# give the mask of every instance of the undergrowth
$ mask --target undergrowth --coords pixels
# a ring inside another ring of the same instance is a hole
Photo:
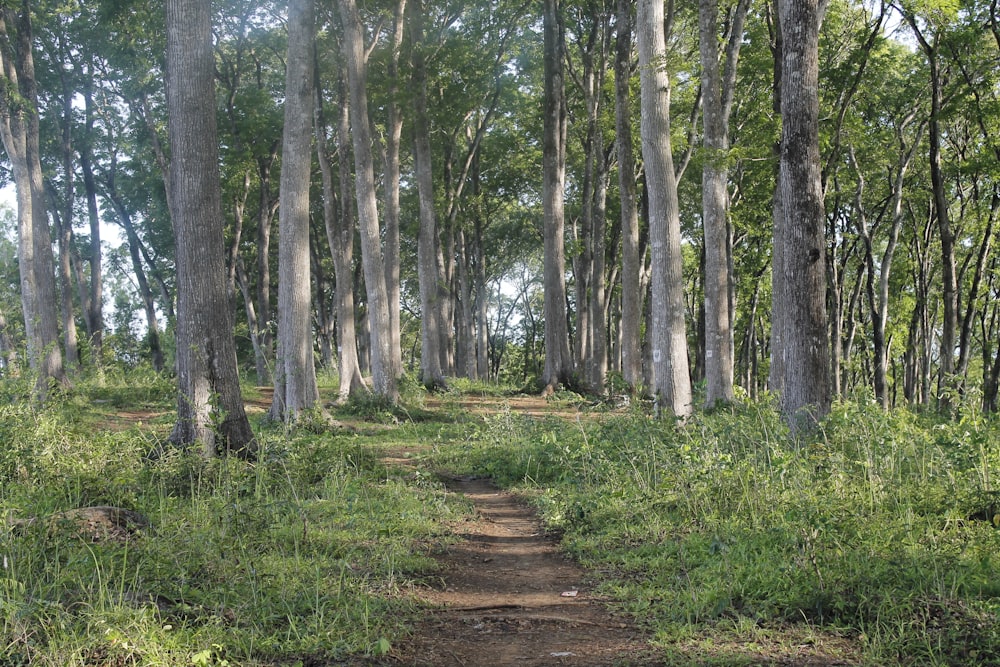
[[[209,460],[164,446],[175,396],[171,383],[151,372],[108,374],[66,389],[43,409],[26,405],[24,387],[0,386],[0,467],[0,667],[84,665],[267,665],[328,664],[386,653],[418,611],[408,592],[413,582],[436,570],[432,556],[465,506],[452,502],[421,459],[454,473],[485,474],[531,498],[569,552],[592,569],[598,592],[644,623],[662,649],[664,664],[689,664],[694,656],[725,656],[718,664],[750,664],[741,647],[759,641],[795,642],[785,656],[817,635],[843,638],[852,653],[839,656],[827,649],[827,660],[876,665],[1000,664],[1000,580],[994,575],[1000,566],[1000,423],[969,408],[947,421],[902,410],[886,413],[865,399],[839,404],[811,436],[794,439],[770,404],[746,402],[694,416],[683,424],[649,418],[641,404],[624,413],[558,396],[561,418],[528,418],[505,408],[488,417],[468,410],[470,395],[502,402],[510,390],[455,382],[447,391],[430,397],[413,381],[405,382],[402,407],[362,398],[292,427],[255,423],[261,444],[260,461]],[[51,518],[68,509],[100,505],[125,507],[142,513],[152,525],[127,541],[94,540]],[[412,469],[386,468],[380,456],[385,452],[417,462]],[[132,422],[112,418],[114,410],[133,411]],[[154,461],[144,457],[157,449],[167,453]]]
[[[937,421],[901,410],[886,414],[869,401],[840,404],[808,440],[793,440],[776,412],[767,404],[749,403],[694,416],[685,425],[651,419],[641,412],[575,421],[537,420],[502,411],[484,425],[480,438],[441,454],[440,464],[492,477],[532,497],[550,526],[564,532],[564,547],[599,573],[599,589],[647,625],[665,648],[713,628],[811,626],[848,636],[863,650],[865,664],[997,664],[1000,660],[1000,579],[1000,497],[994,481],[1000,460],[1000,424],[973,411],[952,422]]]
[[[407,591],[414,580],[436,570],[431,551],[440,543],[441,523],[461,511],[430,478],[387,469],[380,461],[378,448],[396,440],[432,440],[444,426],[405,423],[380,436],[339,428],[286,430],[276,426],[257,426],[263,452],[257,464],[233,459],[205,460],[195,454],[161,447],[167,426],[103,430],[93,428],[97,411],[128,405],[123,397],[134,389],[143,401],[169,412],[174,393],[153,381],[123,387],[104,377],[95,388],[82,383],[41,410],[19,403],[0,407],[0,636],[0,666],[327,664],[347,656],[385,654],[415,608]],[[126,507],[147,517],[151,526],[125,541],[98,540],[50,517],[68,509],[102,505]],[[143,457],[154,448],[167,453],[154,462]]]

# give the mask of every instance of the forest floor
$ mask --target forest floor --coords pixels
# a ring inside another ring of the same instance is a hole
[[[497,488],[489,479],[438,472],[450,492],[464,496],[473,506],[475,514],[450,528],[458,543],[442,548],[436,556],[442,574],[415,593],[430,608],[405,640],[394,642],[392,654],[374,664],[423,667],[522,666],[646,666],[672,664],[829,666],[858,664],[843,657],[858,653],[839,636],[799,636],[793,631],[745,644],[699,643],[673,651],[670,659],[650,644],[650,636],[631,616],[617,613],[592,591],[596,575],[585,570],[561,551],[558,536],[547,532],[531,507],[522,498]],[[463,397],[459,402],[461,410],[486,416],[503,409],[535,417],[584,418],[593,415],[538,397],[521,396],[502,399]],[[421,448],[409,447],[389,452],[384,459],[389,466],[419,467]],[[428,409],[443,407],[436,401],[428,401]]]
[[[405,637],[395,637],[390,654],[380,658],[369,657],[348,665],[438,667],[486,667],[572,665],[582,667],[676,665],[780,665],[808,667],[860,664],[860,648],[850,639],[814,627],[807,630],[795,625],[749,633],[753,637],[716,634],[711,630],[668,648],[654,646],[649,630],[594,593],[599,574],[587,571],[559,549],[559,535],[547,531],[526,500],[499,488],[488,479],[426,469],[430,444],[410,443],[382,451],[384,464],[418,475],[436,475],[451,493],[463,497],[474,509],[466,518],[450,526],[433,552],[439,572],[411,591],[425,610]],[[529,395],[499,397],[465,395],[425,401],[425,409],[432,412],[458,411],[486,418],[504,410],[537,418],[584,419],[599,418],[599,412],[578,410],[576,406]],[[113,429],[164,418],[168,413],[121,409],[105,426]],[[259,388],[260,396],[247,401],[248,413],[265,412],[270,403],[270,388]],[[342,426],[364,430],[366,425],[341,422]]]
[[[389,664],[459,667],[477,665],[512,665],[656,665],[642,631],[627,617],[616,615],[588,592],[587,573],[560,552],[556,538],[546,533],[531,509],[514,496],[498,489],[487,480],[461,476],[447,480],[447,488],[473,502],[476,515],[452,528],[460,541],[438,556],[442,576],[417,594],[431,608],[406,640],[396,644]]]

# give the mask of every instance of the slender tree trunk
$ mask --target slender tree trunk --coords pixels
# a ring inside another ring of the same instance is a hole
[[[73,295],[73,275],[71,261],[73,234],[72,224],[75,195],[73,160],[74,153],[72,136],[73,110],[72,104],[73,94],[66,71],[61,68],[60,77],[63,89],[62,94],[61,143],[63,181],[63,212],[59,216],[53,187],[53,210],[58,236],[59,258],[59,282],[61,301],[61,309],[66,366],[71,369],[79,367],[80,361]]]
[[[912,13],[904,12],[904,16],[911,27],[927,59],[930,72],[930,113],[928,118],[929,146],[928,157],[934,207],[939,232],[942,272],[943,319],[940,340],[940,358],[938,380],[939,403],[946,410],[951,403],[947,390],[958,386],[955,374],[955,350],[957,342],[958,318],[958,292],[955,253],[955,235],[951,222],[944,175],[941,164],[942,127],[941,122],[943,99],[944,75],[941,70],[939,35],[925,36]]]
[[[734,399],[733,318],[730,295],[733,283],[729,224],[728,220],[729,198],[727,188],[728,177],[729,117],[734,93],[736,68],[743,37],[743,24],[750,2],[741,0],[734,9],[731,18],[723,73],[718,50],[718,6],[714,0],[700,0],[699,5],[700,53],[702,72],[704,143],[706,158],[702,176],[703,217],[706,268],[705,283],[706,346],[705,353],[706,387],[706,404],[729,403]]]
[[[668,74],[663,68],[666,57],[663,0],[638,0],[637,37],[641,83],[642,122],[641,127],[643,160],[645,165],[649,198],[650,239],[652,250],[652,285],[651,324],[654,389],[658,409],[680,418],[688,416],[693,408],[686,335],[679,211],[676,180],[670,142],[670,82]]]
[[[573,362],[570,350],[566,303],[564,229],[564,205],[566,116],[563,65],[564,46],[560,0],[545,0],[544,5],[544,113],[543,166],[544,288],[545,329],[544,333],[545,365],[542,377],[543,393],[550,394],[560,386],[572,382]]]
[[[288,8],[288,41],[282,158],[280,182],[279,237],[278,353],[275,366],[275,390],[269,417],[276,420],[295,421],[301,413],[314,407],[319,398],[315,370],[311,308],[312,303],[310,251],[310,222],[309,218],[312,126],[314,102],[313,48],[314,0],[290,0]]]
[[[362,31],[354,0],[338,0],[344,31],[343,50],[347,68],[350,94],[350,110],[355,166],[355,192],[357,200],[363,265],[369,307],[368,316],[371,340],[371,366],[375,393],[391,402],[398,401],[397,377],[400,369],[396,368],[393,359],[384,265],[380,241],[366,87],[366,65],[364,58]]]
[[[147,279],[146,273],[143,267],[140,249],[141,243],[129,212],[116,190],[114,181],[109,178],[107,185],[108,195],[120,224],[126,233],[130,257],[144,308],[147,324],[147,337],[150,353],[151,362],[155,370],[160,371],[164,370],[164,361],[159,334],[159,327],[156,314],[155,301]]]
[[[86,318],[91,350],[95,364],[100,365],[102,357],[104,325],[103,314],[103,273],[100,218],[97,201],[97,188],[91,159],[94,121],[92,92],[89,80],[84,86],[86,141],[79,149],[80,165],[86,198],[90,233],[89,255],[90,273]]]
[[[248,457],[256,455],[256,443],[245,413],[238,377],[231,310],[225,280],[223,228],[215,110],[214,73],[210,6],[203,0],[168,0],[166,4],[168,129],[171,151],[170,170],[171,213],[176,237],[177,291],[177,366],[179,389],[178,418],[170,438],[175,444],[201,443],[203,454],[210,456],[226,450]]]
[[[444,321],[438,288],[439,275],[438,268],[439,239],[437,219],[434,208],[434,195],[429,122],[427,114],[427,88],[422,19],[423,9],[422,0],[411,0],[409,21],[412,45],[412,95],[414,103],[414,165],[418,189],[419,211],[418,256],[418,277],[421,307],[421,381],[426,388],[434,389],[446,386],[441,365]]]
[[[346,103],[341,105],[338,139],[338,150],[340,173],[340,202],[335,194],[333,171],[327,152],[326,122],[324,117],[322,92],[318,79],[315,86],[316,96],[316,110],[315,127],[318,159],[322,180],[324,221],[328,244],[334,262],[336,310],[339,343],[338,358],[339,389],[337,398],[341,402],[345,401],[352,395],[366,391],[362,378],[358,358],[355,325],[355,314],[352,270],[354,234],[351,200],[349,156],[350,152],[349,117]]]
[[[820,182],[818,76],[818,46],[821,12],[818,0],[777,0],[782,35],[781,98],[782,132],[778,187],[781,206],[775,220],[774,241],[776,256],[773,295],[784,302],[772,325],[780,334],[772,354],[781,357],[780,368],[783,374],[779,381],[782,412],[794,429],[808,428],[811,421],[821,419],[830,408],[830,374],[826,287],[824,206]]]
[[[622,238],[622,293],[621,344],[622,372],[625,383],[634,391],[642,384],[642,353],[640,335],[642,322],[641,257],[639,250],[639,230],[634,158],[632,143],[632,126],[629,81],[631,73],[632,43],[632,3],[628,0],[618,0],[615,70],[617,150],[618,158]]]
[[[401,306],[400,285],[400,152],[403,115],[400,108],[399,71],[407,0],[397,0],[394,11],[393,49],[388,68],[389,82],[385,155],[384,197],[385,201],[385,237],[384,246],[385,276],[389,313],[389,330],[392,365],[398,375],[402,369],[401,332],[400,310]]]

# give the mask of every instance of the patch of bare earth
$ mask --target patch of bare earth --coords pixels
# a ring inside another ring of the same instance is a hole
[[[645,637],[626,617],[615,615],[588,592],[584,570],[562,555],[553,537],[546,535],[534,513],[514,496],[499,490],[486,480],[466,477],[449,480],[449,488],[473,501],[478,515],[455,528],[460,541],[438,558],[442,566],[440,581],[418,593],[432,608],[415,627],[411,636],[396,644],[390,664],[422,666],[522,665],[527,666],[560,665],[655,665]]]

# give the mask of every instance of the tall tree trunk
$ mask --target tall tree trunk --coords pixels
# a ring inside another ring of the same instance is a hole
[[[315,128],[318,160],[322,179],[324,221],[328,244],[334,262],[336,310],[339,346],[338,355],[338,367],[339,381],[338,400],[342,402],[366,390],[362,379],[358,358],[355,324],[354,290],[352,269],[354,233],[351,199],[349,158],[350,154],[349,119],[347,104],[341,104],[337,138],[340,173],[340,197],[339,202],[334,187],[333,171],[327,151],[326,123],[323,108],[323,98],[317,71]]]
[[[257,166],[260,183],[257,217],[256,259],[257,269],[257,334],[260,344],[260,353],[255,355],[255,365],[258,382],[262,384],[270,383],[272,363],[274,359],[273,341],[271,283],[271,237],[273,221],[276,205],[271,189],[271,171],[277,155],[277,143],[267,155],[258,157]],[[280,198],[277,203],[280,207]]]
[[[374,390],[376,394],[392,402],[398,401],[397,379],[400,369],[395,366],[393,359],[384,265],[380,241],[366,86],[366,65],[364,58],[362,30],[354,0],[338,0],[344,31],[343,48],[347,69],[350,94],[350,110],[355,166],[355,189],[361,238],[362,260],[369,307],[368,316],[371,340],[371,364]]]
[[[59,340],[54,259],[46,209],[44,185],[40,161],[38,101],[32,50],[31,10],[28,0],[22,0],[19,9],[12,3],[0,10],[0,62],[7,89],[0,99],[0,135],[11,163],[16,192],[18,228],[18,258],[21,292],[30,367],[36,375],[35,395],[38,400],[46,399],[52,382],[62,383],[66,380]]]
[[[632,143],[632,126],[629,84],[631,73],[632,43],[632,3],[628,0],[618,0],[615,70],[616,110],[616,147],[618,158],[622,238],[622,293],[621,344],[622,372],[625,383],[634,391],[642,384],[642,355],[640,335],[642,321],[641,258],[639,251],[639,229],[634,157]]]
[[[59,282],[61,301],[61,310],[65,351],[65,364],[71,369],[79,367],[80,362],[73,295],[73,275],[71,261],[73,234],[72,224],[75,195],[73,159],[74,154],[72,137],[73,109],[72,103],[73,93],[68,77],[68,72],[61,66],[60,75],[62,87],[61,150],[63,178],[63,213],[59,215],[54,192],[53,210],[58,236],[59,258]]]
[[[282,164],[280,179],[279,239],[278,350],[275,367],[275,390],[269,417],[275,420],[294,421],[305,411],[314,407],[319,397],[315,371],[311,309],[310,221],[309,217],[313,107],[313,64],[314,0],[290,0],[288,8],[288,35]]]
[[[384,179],[385,219],[384,250],[385,276],[389,314],[389,330],[392,365],[399,373],[402,369],[401,330],[400,310],[401,306],[400,285],[400,152],[403,115],[400,108],[399,91],[400,78],[399,65],[404,34],[404,22],[407,0],[397,0],[394,10],[393,48],[388,67],[389,86],[387,107],[387,123],[385,143],[385,170]]]
[[[810,421],[821,419],[830,409],[830,377],[828,325],[826,306],[826,284],[824,218],[818,138],[818,47],[821,10],[818,0],[777,0],[782,35],[781,98],[782,137],[777,198],[780,202],[780,214],[775,217],[774,242],[776,258],[773,279],[773,298],[782,302],[771,327],[781,334],[775,337],[773,355],[781,358],[779,385],[782,412],[794,430],[808,428]]]
[[[749,0],[739,0],[729,20],[729,31],[723,72],[718,49],[718,6],[714,0],[699,0],[700,55],[702,71],[704,142],[706,156],[702,177],[703,219],[705,243],[705,300],[706,336],[705,340],[706,404],[729,403],[734,399],[733,318],[730,296],[733,282],[728,211],[729,207],[728,182],[729,119],[733,98],[738,57],[743,38],[743,27]]]
[[[943,320],[939,345],[940,355],[938,382],[939,403],[946,410],[950,404],[949,389],[957,387],[957,379],[955,375],[955,350],[957,342],[958,318],[958,293],[955,251],[955,234],[951,224],[945,181],[941,163],[941,152],[942,136],[941,119],[943,99],[944,75],[941,70],[939,35],[926,36],[919,26],[916,18],[911,12],[904,12],[904,16],[911,27],[927,59],[930,72],[930,112],[928,117],[929,147],[928,157],[934,207],[939,231],[942,273]]]
[[[85,117],[85,141],[79,149],[80,165],[86,198],[90,233],[89,253],[90,275],[86,317],[87,327],[93,359],[99,366],[102,356],[104,327],[103,314],[103,273],[100,218],[97,201],[97,190],[92,162],[94,127],[94,118],[91,81],[87,80],[84,85]]]
[[[412,46],[412,93],[414,104],[414,166],[418,189],[419,212],[418,251],[418,276],[421,310],[421,382],[428,390],[446,386],[441,364],[442,346],[445,342],[443,316],[438,288],[439,274],[438,265],[439,241],[437,219],[434,208],[434,196],[429,123],[427,112],[427,88],[422,19],[423,9],[422,0],[411,0],[409,21]]]
[[[256,454],[256,443],[245,413],[239,382],[231,310],[227,294],[215,108],[214,73],[210,5],[203,0],[168,0],[166,4],[168,131],[171,151],[170,168],[171,213],[176,240],[177,290],[177,367],[179,388],[178,415],[170,440],[178,444],[201,443],[203,454],[211,456],[224,449],[249,458]]]
[[[663,0],[639,0],[637,14],[637,38],[639,57],[642,114],[641,133],[649,203],[650,240],[652,249],[652,282],[651,327],[654,376],[653,392],[659,409],[681,418],[690,414],[692,409],[692,395],[686,335],[679,211],[676,180],[670,142],[670,82],[668,74],[663,68],[666,57]]]
[[[573,362],[570,350],[567,316],[565,278],[564,211],[566,116],[563,65],[564,44],[560,0],[544,0],[544,111],[543,166],[544,294],[545,328],[544,334],[545,364],[542,377],[543,393],[550,394],[560,386],[572,382]]]

